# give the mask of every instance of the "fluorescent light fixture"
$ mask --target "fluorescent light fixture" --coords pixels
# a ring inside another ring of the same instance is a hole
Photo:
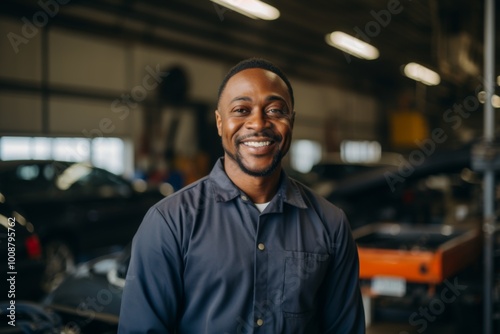
[[[258,0],[210,0],[213,2],[237,12],[253,19],[273,20],[277,19],[281,15],[278,9],[270,5]]]
[[[494,108],[500,108],[500,96],[495,94],[494,93],[491,97],[491,103]],[[486,98],[487,96],[485,91],[480,91],[478,94],[478,99],[481,104],[483,104],[486,102]]]
[[[359,58],[369,60],[373,60],[379,58],[379,53],[378,49],[371,45],[352,36],[345,33],[338,31],[336,31],[326,35],[325,39],[327,44]]]
[[[495,94],[496,95],[493,95],[491,99],[492,105],[495,108],[500,108],[500,96],[499,96]]]
[[[404,68],[404,73],[407,77],[412,79],[423,83],[430,86],[438,85],[440,82],[440,78],[439,74],[417,63],[412,62],[407,64]]]
[[[480,91],[477,96],[480,103],[483,104],[485,103],[486,99],[486,92],[484,91]]]

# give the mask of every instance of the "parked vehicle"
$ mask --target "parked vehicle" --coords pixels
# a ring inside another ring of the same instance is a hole
[[[352,228],[356,228],[374,222],[405,222],[413,224],[433,224],[458,223],[469,217],[481,215],[480,205],[481,187],[482,180],[480,175],[472,170],[470,148],[436,153],[416,165],[405,159],[400,165],[382,167],[352,174],[328,187],[323,184],[317,184],[312,187],[330,201],[343,209],[349,218]]]
[[[77,268],[74,273],[70,274],[62,283],[46,296],[42,303],[44,307],[56,313],[61,317],[65,328],[75,333],[88,334],[109,334],[117,332],[122,293],[125,282],[126,273],[130,259],[130,245],[121,251],[102,256],[81,264]]]
[[[0,162],[0,190],[11,203],[22,213],[30,217],[39,234],[44,251],[44,258],[47,263],[43,287],[48,291],[58,284],[65,273],[73,269],[76,263],[122,247],[130,241],[148,208],[165,196],[156,190],[137,191],[129,181],[108,171],[82,163],[55,161],[6,161]]]
[[[40,287],[44,266],[42,259],[42,250],[39,238],[34,229],[34,227],[29,220],[12,208],[5,200],[0,192],[0,265],[2,274],[0,277],[0,293],[2,297],[0,300],[6,299],[10,300],[35,299],[41,297],[42,292]]]
[[[330,153],[323,157],[321,161],[312,166],[311,170],[305,174],[290,167],[286,167],[286,171],[289,176],[310,187],[313,188],[321,194],[326,195],[334,189],[338,183],[350,178],[352,175],[356,175],[383,168],[388,168],[398,166],[398,162],[404,159],[402,155],[390,152],[391,153],[384,153],[377,161],[366,161],[350,162],[342,160],[339,154],[334,154]]]

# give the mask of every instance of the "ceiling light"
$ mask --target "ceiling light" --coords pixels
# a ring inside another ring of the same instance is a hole
[[[486,92],[484,91],[480,91],[477,96],[480,103],[483,104],[485,103],[486,99]]]
[[[407,64],[404,68],[404,73],[407,77],[412,79],[423,83],[430,86],[437,85],[440,83],[440,78],[439,74],[417,63],[412,62]]]
[[[281,15],[278,9],[270,5],[258,0],[210,0],[213,2],[237,12],[253,19],[273,20],[277,19]]]
[[[499,95],[493,94],[491,97],[491,103],[494,108],[500,108],[500,97]],[[487,96],[487,95],[485,91],[480,91],[477,96],[480,103],[483,104],[485,103]]]
[[[495,94],[496,95],[493,95],[491,99],[492,105],[495,108],[500,108],[500,96],[499,96]]]
[[[336,31],[326,35],[325,39],[327,44],[334,47],[339,49],[356,57],[363,59],[371,60],[375,59],[379,57],[379,53],[378,49],[369,44],[354,37],[345,33],[338,31]]]

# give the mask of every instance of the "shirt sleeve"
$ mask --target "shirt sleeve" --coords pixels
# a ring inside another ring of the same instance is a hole
[[[175,235],[175,229],[154,206],[147,213],[132,242],[132,252],[121,303],[118,334],[142,333],[174,333],[175,331],[182,292],[182,278],[181,274],[183,266],[181,253],[178,241]]]
[[[341,216],[342,220],[334,240],[334,259],[328,273],[324,290],[325,304],[323,319],[325,319],[324,329],[323,333],[327,334],[340,333],[352,333],[360,334],[365,333],[365,319],[363,306],[359,284],[359,262],[357,248],[351,233],[350,227],[345,214],[341,211]]]

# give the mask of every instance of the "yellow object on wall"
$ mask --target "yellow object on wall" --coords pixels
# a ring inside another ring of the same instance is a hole
[[[407,111],[399,111],[395,112],[390,115],[390,135],[391,143],[394,148],[410,148],[417,147],[417,143],[429,137],[429,131],[427,122],[423,114],[416,111],[409,110]]]

